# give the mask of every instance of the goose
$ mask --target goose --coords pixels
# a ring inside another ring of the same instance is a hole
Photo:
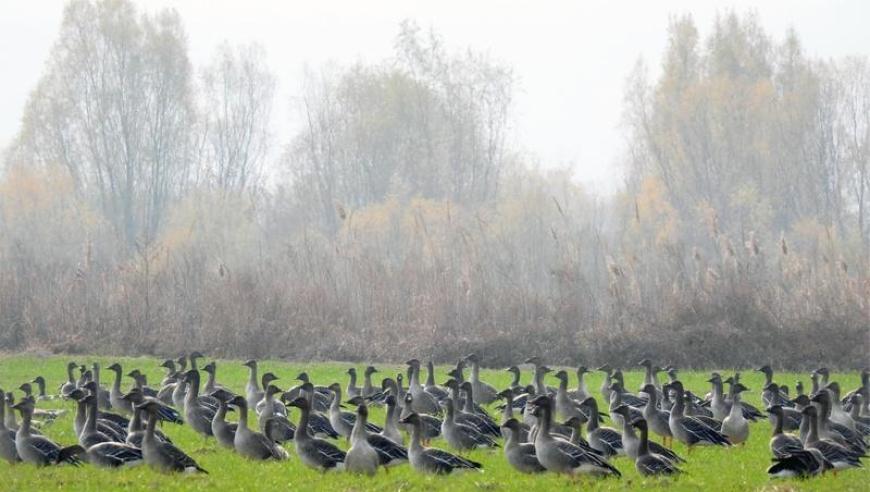
[[[612,428],[599,426],[597,401],[593,397],[589,397],[581,403],[582,407],[588,409],[587,426],[587,438],[592,448],[602,453],[608,458],[617,455],[624,455],[625,453],[620,433]]]
[[[843,408],[840,399],[840,385],[835,381],[829,383],[825,386],[824,390],[829,393],[830,399],[829,397],[830,406],[828,418],[832,422],[848,428],[850,431],[855,432],[857,431],[854,420],[851,417]]]
[[[626,455],[633,460],[637,460],[639,455],[641,440],[634,432],[636,422],[643,420],[649,430],[648,422],[643,417],[633,420],[629,419],[629,406],[623,404],[611,410],[614,414],[618,414],[622,416],[622,428],[621,439]],[[671,450],[653,441],[647,441],[647,447],[650,453],[660,456],[675,464],[685,462],[685,460]]]
[[[184,404],[187,392],[187,383],[183,375],[178,382],[174,384],[173,389],[171,395],[172,405],[179,409],[184,409]]]
[[[502,410],[502,424],[501,426],[503,437],[507,438],[504,434],[504,425],[512,419],[513,419],[513,399],[514,393],[513,389],[509,387],[498,394],[505,400]],[[524,443],[528,441],[529,439],[530,426],[524,422],[518,422],[517,426],[512,426],[514,437],[517,442]]]
[[[766,409],[770,416],[773,426],[772,436],[769,443],[770,450],[775,458],[782,459],[793,453],[804,450],[800,439],[792,435],[783,433],[783,407],[779,405],[772,405]]]
[[[685,407],[683,386],[679,380],[665,386],[664,391],[674,390],[675,394],[674,404],[669,417],[669,427],[674,438],[691,448],[696,445],[707,445],[730,446],[727,438],[695,417],[686,416],[683,412]]]
[[[615,381],[611,386],[611,397],[609,406],[611,409],[624,404],[628,407],[629,422],[639,418],[643,418],[642,409],[646,407],[646,403],[638,407],[633,406],[624,401],[626,393],[620,387],[618,382]],[[621,419],[622,415],[618,414],[612,418]],[[614,424],[621,425],[618,421],[614,420]],[[651,385],[647,385],[652,388],[655,393],[655,388]],[[646,400],[648,403],[649,399]]]
[[[386,409],[385,421],[381,435],[403,446],[405,442],[403,434],[399,430],[398,426],[399,414],[399,410],[397,406],[397,401],[395,396],[391,394],[387,394],[384,401],[387,408]]]
[[[216,364],[213,360],[201,368],[208,374],[206,382],[202,389],[202,393],[206,395],[210,395],[219,389],[225,389],[223,386],[216,383]]]
[[[681,471],[674,462],[666,457],[650,451],[648,436],[648,428],[646,420],[642,418],[633,422],[631,425],[639,430],[640,436],[635,465],[638,472],[643,476],[670,475],[681,473]]]
[[[666,447],[673,438],[668,422],[669,418],[669,413],[658,408],[657,403],[658,393],[652,385],[645,385],[643,391],[649,395],[648,401],[644,407],[642,413],[643,418],[647,421],[648,430],[650,430],[661,437]],[[661,393],[665,396],[665,391]]]
[[[37,385],[38,390],[37,401],[46,400],[51,400],[55,398],[55,395],[46,395],[46,383],[45,379],[41,376],[36,376],[31,382]]]
[[[785,407],[789,407],[793,406],[788,398],[788,395],[781,392],[778,386],[770,386],[774,383],[773,378],[774,372],[770,365],[765,364],[755,370],[764,374],[765,380],[761,396],[763,404],[767,407],[775,405],[780,405]]]
[[[196,461],[173,444],[159,440],[155,435],[155,431],[158,419],[158,413],[162,404],[153,399],[149,399],[134,407],[148,414],[145,434],[142,440],[142,452],[145,463],[152,468],[163,473],[175,472],[194,473],[209,473],[199,466]]]
[[[191,428],[199,434],[205,437],[213,436],[211,423],[217,408],[219,404],[216,398],[208,396],[199,396],[200,375],[198,369],[191,369],[186,372],[183,380],[188,386],[184,402],[184,412],[185,420]],[[192,366],[195,359],[191,358],[191,364]]]
[[[177,424],[182,424],[183,420],[181,414],[175,409],[165,404],[155,397],[150,397],[146,395],[139,388],[135,387],[122,397],[130,402],[133,406],[135,414],[135,406],[147,400],[153,400],[159,403],[157,407],[159,421]],[[124,425],[116,416],[111,418],[115,423],[124,427],[128,427],[132,419]],[[100,412],[100,418],[104,419],[110,415],[106,412]],[[157,431],[158,437],[166,437],[159,435],[160,431]]]
[[[684,391],[684,414],[690,416],[698,418],[717,430],[721,427],[721,422],[717,420],[713,417],[713,413],[708,406],[702,406],[705,405],[709,405],[709,401],[700,400],[695,394],[688,390]],[[668,407],[669,409],[673,407],[673,403],[672,401]]]
[[[409,381],[409,392],[413,397],[412,402],[413,406],[412,411],[418,413],[422,413],[436,416],[441,414],[441,408],[436,398],[431,394],[425,391],[419,383],[420,360],[416,359],[412,359],[405,362],[409,367],[410,374]]]
[[[372,383],[372,375],[379,372],[375,367],[370,365],[371,366],[367,366],[364,372],[364,381],[363,386],[360,395],[370,400],[376,399],[377,392],[375,388]],[[349,398],[351,396],[348,394]]]
[[[408,458],[407,451],[401,444],[401,441],[395,441],[383,435],[383,433],[371,433],[366,428],[368,421],[368,408],[363,397],[358,396],[347,401],[348,404],[357,405],[357,416],[351,436],[351,450],[354,448],[354,439],[365,439],[366,443],[375,451],[377,458],[377,464],[386,468],[407,462]],[[360,451],[357,456],[362,458],[363,463],[368,459],[363,457],[368,453],[364,451]],[[349,449],[346,470],[350,467],[351,452]],[[365,414],[361,423],[360,416],[361,412]],[[360,443],[361,450],[365,447]]]
[[[581,365],[577,368],[576,373],[578,384],[575,390],[568,392],[569,397],[577,401],[582,401],[589,397],[588,388],[585,381],[585,376],[589,371],[587,367]]]
[[[62,448],[58,445],[44,436],[31,433],[32,412],[34,408],[34,399],[25,397],[11,408],[20,412],[22,417],[22,423],[16,433],[15,439],[16,451],[23,462],[34,464],[39,467],[63,463],[67,463],[77,467],[82,461],[77,456],[84,451],[80,444]]]
[[[92,379],[92,372],[85,367],[84,365],[80,365],[78,368],[80,375],[76,383],[76,387],[80,387],[84,385],[84,384]]]
[[[830,462],[834,469],[842,469],[862,466],[860,459],[862,455],[858,454],[836,442],[832,440],[820,438],[819,434],[818,423],[820,419],[817,410],[814,406],[806,406],[802,411],[808,423],[809,429],[806,440],[804,444],[805,449],[810,450],[814,449],[819,451],[823,455],[826,460]]]
[[[290,422],[286,416],[273,412],[277,402],[273,396],[282,392],[276,385],[269,385],[266,389],[263,410],[259,417],[259,425],[260,431],[272,441],[282,443],[293,439],[296,431],[295,425]]]
[[[454,421],[456,412],[454,400],[449,396],[445,401],[446,414],[441,427],[441,432],[449,446],[461,452],[471,450],[480,447],[498,447],[497,443],[492,439],[481,432],[475,427]]]
[[[266,385],[261,389],[258,377],[258,363],[255,359],[250,359],[245,362],[242,365],[249,368],[248,380],[246,384],[246,396],[249,409],[250,408],[255,408],[264,395]]]
[[[455,470],[472,469],[482,469],[482,464],[468,460],[439,449],[424,447],[422,443],[422,422],[417,413],[412,412],[400,420],[401,423],[411,427],[410,445],[408,449],[409,462],[414,470],[421,473],[438,474],[449,474]]]
[[[337,383],[334,383],[328,387],[334,394],[334,396],[328,412],[329,421],[333,428],[343,437],[349,439],[356,419],[356,415],[349,412],[345,412],[340,409],[342,394],[341,386]],[[379,433],[383,429],[372,423],[367,423],[366,427],[370,432]]]
[[[860,434],[841,424],[830,421],[831,405],[831,393],[823,389],[811,398],[811,401],[818,405],[818,430],[819,436],[823,439],[830,439],[835,441],[846,447],[858,455],[863,455],[867,451],[867,446]]]
[[[129,425],[129,418],[120,415],[105,411],[97,411],[98,420],[98,426],[100,430],[117,441],[122,442],[126,439],[126,429]],[[97,387],[95,381],[90,381],[78,390],[96,395]],[[81,416],[76,416],[77,424],[82,424],[78,428],[80,431],[84,426],[86,418],[86,406],[81,410]],[[72,395],[77,395],[75,391]]]
[[[121,391],[121,380],[123,371],[121,365],[116,362],[106,368],[116,373],[110,390],[109,397],[112,408],[125,415],[131,415],[133,410],[129,402],[123,399],[123,394]]]
[[[782,410],[780,418],[784,431],[792,431],[797,430],[800,426],[801,418],[802,414],[796,409],[793,401],[789,400],[787,407],[785,401],[779,396],[780,392],[780,386],[775,383],[771,383],[764,389],[773,396],[768,400],[772,402],[768,406],[768,408],[778,406]],[[768,410],[771,420],[774,418]]]
[[[427,374],[424,389],[427,393],[431,394],[436,400],[441,401],[445,399],[448,395],[448,392],[443,388],[435,384],[435,372],[433,363],[431,360],[427,362]]]
[[[92,394],[82,395],[80,400],[85,406],[86,416],[84,428],[79,436],[79,443],[85,450],[96,444],[104,442],[124,442],[124,440],[119,441],[111,438],[108,435],[97,430],[97,405],[96,396]]]
[[[149,397],[158,397],[159,392],[148,386],[147,376],[137,369],[134,369],[126,375],[134,380],[134,387],[141,391],[144,396]]]
[[[367,407],[363,404],[359,404],[357,408],[356,419],[350,437],[350,441],[351,445],[346,454],[345,461],[345,470],[352,473],[373,476],[377,472],[377,468],[380,462],[377,451],[370,445],[366,433],[365,424],[368,417],[368,412]],[[348,386],[348,393],[351,394],[352,387]],[[360,394],[356,394],[352,399],[360,396]]]
[[[15,431],[6,427],[5,422],[6,405],[5,398],[0,397],[0,458],[12,464],[14,464],[21,461],[16,448],[15,437]],[[5,393],[0,388],[0,395]],[[9,411],[12,412],[11,408]]]
[[[69,399],[69,393],[73,390],[77,388],[76,380],[73,375],[73,372],[78,366],[77,362],[71,361],[67,365],[67,381],[62,384],[60,388],[60,393],[61,397],[65,399]]]
[[[645,405],[648,399],[647,397],[635,395],[625,390],[622,374],[620,370],[613,371],[613,381],[610,388],[610,396],[605,402],[613,402],[614,398],[618,398],[618,401],[634,408],[640,409]],[[617,396],[613,394],[617,392]]]
[[[360,388],[357,384],[357,373],[355,368],[351,366],[346,372],[349,376],[349,382],[346,389],[346,396],[350,398],[357,396],[361,396],[362,392]]]
[[[534,376],[533,383],[535,390],[535,394],[540,395],[546,395],[555,394],[556,390],[555,388],[549,387],[544,384],[544,377],[553,370],[543,364],[540,357],[535,356],[527,359],[524,362],[532,365],[534,370]]]
[[[80,437],[80,443],[84,451],[80,456],[87,462],[103,468],[114,468],[124,466],[134,466],[143,463],[142,450],[127,443],[114,441],[104,434],[98,431],[96,426],[98,407],[97,396],[92,393],[83,398],[87,406],[87,418],[84,431]]]
[[[497,399],[498,390],[497,390],[492,386],[480,380],[479,371],[480,373],[480,359],[478,355],[473,353],[465,357],[465,362],[470,362],[471,370],[470,382],[472,386],[477,401],[483,405],[488,405]]]
[[[743,415],[745,419],[754,422],[760,419],[766,418],[764,413],[762,413],[759,409],[747,402],[741,399],[739,403]],[[740,384],[740,373],[736,372],[733,377],[732,377],[725,381],[729,383],[729,395],[730,395],[734,385]],[[729,397],[729,404],[731,403],[730,396]]]
[[[552,401],[548,395],[539,395],[532,400],[533,414],[539,419],[539,426],[534,443],[536,456],[543,467],[549,471],[568,474],[572,475],[576,473],[588,473],[621,476],[620,472],[607,462],[605,458],[595,453],[591,453],[567,441],[554,438],[549,431],[552,424]]]
[[[281,400],[286,403],[294,400],[300,396],[309,400],[309,414],[306,420],[308,426],[307,430],[309,435],[316,437],[325,437],[334,439],[339,437],[339,434],[331,425],[329,418],[311,409],[311,403],[315,396],[315,390],[313,386],[310,382],[304,382],[298,389],[298,391],[291,390],[282,394]],[[299,433],[299,427],[297,427],[297,432],[294,437]]]
[[[304,465],[323,471],[335,469],[343,469],[346,457],[346,453],[327,441],[311,436],[308,431],[311,412],[309,399],[303,395],[290,401],[287,405],[300,408],[300,419],[297,427],[298,431],[295,436],[294,441],[296,452]]]
[[[101,383],[100,371],[100,367],[99,363],[95,362],[92,364],[91,375],[91,379],[96,385],[97,389],[95,394],[97,395],[98,407],[105,410],[112,410],[110,392],[103,387]]]
[[[162,388],[175,383],[181,378],[181,373],[177,369],[175,361],[172,359],[165,359],[159,366],[166,369],[166,373],[161,381],[160,385]]]
[[[81,388],[77,388],[68,394],[68,398],[77,402],[77,409],[73,423],[73,429],[77,439],[84,431],[87,419],[88,405],[85,398],[88,394],[86,390]],[[111,440],[120,442],[126,440],[126,432],[114,422],[98,419],[97,424],[98,430],[105,435],[111,437]]]
[[[465,398],[463,403],[464,407],[459,409],[460,413],[471,416],[479,423],[475,425],[485,434],[488,434],[494,437],[501,437],[499,427],[493,419],[482,409],[477,404],[473,384],[469,381],[461,383],[460,388],[465,393]]]
[[[410,393],[406,393],[404,399],[404,404],[399,422],[401,423],[407,417],[413,413],[417,414],[417,419],[420,423],[421,438],[427,441],[436,438],[440,436],[443,422],[439,418],[426,414],[416,413],[412,410],[414,406],[413,401],[413,397]],[[410,426],[406,426],[407,432],[411,432]]]
[[[861,409],[865,407],[863,403],[864,399],[861,392],[855,392],[849,397],[850,409],[850,416],[853,420],[857,429],[862,435],[867,436],[870,431],[870,417],[862,416],[860,414]]]
[[[646,358],[639,361],[638,366],[645,368],[644,381],[641,387],[641,392],[648,385],[652,385],[657,391],[661,392],[661,385],[658,380],[657,377],[658,372],[661,372],[661,368],[654,366],[651,360]]]
[[[555,410],[557,415],[566,420],[579,415],[582,413],[579,407],[579,403],[575,401],[569,396],[567,391],[568,379],[568,375],[566,371],[560,370],[553,376],[559,380],[559,385],[556,393],[555,402]]]
[[[312,384],[312,390],[313,392],[310,399],[309,399],[312,405],[312,410],[319,412],[327,412],[334,396],[334,393],[330,391],[328,387],[322,386],[317,386]],[[310,383],[310,378],[306,372],[302,372],[295,378],[300,381],[301,381],[303,385],[306,383]],[[293,399],[288,397],[288,401]]]
[[[575,445],[585,447],[590,447],[588,442],[583,436],[583,429],[588,419],[582,413],[578,416],[572,417],[564,422],[563,426],[572,429],[567,439],[570,442]],[[551,427],[551,434],[560,434],[558,433],[554,433]]]
[[[821,452],[815,449],[804,450],[800,449],[781,457],[774,458],[775,463],[767,469],[767,474],[773,478],[801,478],[819,475],[830,469],[834,468],[832,464],[823,456]]]
[[[519,395],[525,391],[525,387],[520,383],[521,377],[521,372],[518,366],[511,366],[505,369],[506,372],[510,372],[512,375],[512,381],[507,389],[511,391],[515,395]]]
[[[239,419],[234,438],[234,448],[238,454],[248,459],[255,460],[267,460],[269,459],[280,460],[288,459],[289,455],[286,450],[277,443],[271,440],[262,433],[253,431],[248,426],[248,411],[246,399],[241,396],[236,396],[227,403],[227,404],[237,409],[239,414]]]
[[[725,399],[723,392],[723,382],[720,374],[713,372],[710,379],[706,380],[712,385],[710,404],[709,408],[712,412],[715,419],[721,421],[730,414],[730,406]]]
[[[238,428],[238,424],[234,422],[227,422],[225,418],[228,410],[228,401],[222,399],[218,399],[219,406],[211,422],[212,428],[212,432],[219,445],[229,449],[235,449],[235,436]]]
[[[508,418],[501,426],[502,432],[505,437],[504,452],[508,462],[514,469],[523,473],[529,474],[542,472],[546,470],[537,458],[534,444],[525,442],[521,437],[523,432],[522,425],[519,421],[514,418]]]
[[[33,416],[39,418],[43,424],[51,423],[59,417],[65,414],[66,410],[50,410],[35,408],[34,411]],[[19,389],[24,393],[24,397],[33,397],[35,402],[37,400],[33,396],[33,391],[30,383],[24,383],[19,386]]]
[[[729,413],[722,422],[721,433],[727,437],[731,444],[744,444],[749,436],[749,425],[748,420],[744,418],[742,405],[740,403],[740,393],[749,389],[740,383],[737,383],[731,386],[731,408]]]
[[[465,425],[470,425],[480,432],[486,434],[492,434],[492,427],[490,422],[480,415],[472,412],[459,411],[454,411],[454,418],[455,421]],[[459,399],[459,384],[455,379],[451,379],[445,382],[445,387],[447,387],[450,393],[449,397],[453,403],[454,410],[456,410],[456,403]],[[500,431],[493,435],[496,437],[500,436]],[[471,388],[468,384],[467,388]],[[445,406],[446,408],[446,399]],[[442,430],[443,432],[443,423]]]
[[[610,388],[612,384],[613,370],[609,365],[605,364],[605,365],[600,366],[597,370],[604,373],[605,375],[600,388],[600,392],[604,399],[604,401],[610,401],[610,394],[612,390]]]
[[[145,425],[142,420],[143,410],[137,408],[140,404],[145,402],[146,398],[134,389],[123,396],[134,405],[134,410],[133,415],[127,428],[127,435],[125,439],[125,443],[137,448],[141,449],[143,440],[145,435]],[[158,429],[155,429],[155,438],[163,442],[173,442]],[[158,413],[158,419],[162,420],[159,416],[162,411],[175,411],[158,400],[154,399],[164,407]]]
[[[254,409],[259,418],[263,416],[266,407],[265,394],[266,389],[270,386],[272,382],[279,380],[279,379],[273,372],[265,372],[262,377],[261,380],[263,392],[257,395],[260,398],[254,407],[248,407]],[[271,412],[266,415],[275,415],[284,417],[288,416],[286,407],[282,401],[273,398],[271,401],[272,405]],[[324,410],[327,408],[324,405]]]
[[[4,426],[8,429],[17,432],[20,426],[18,424],[15,417],[15,413],[11,410],[6,412],[4,416]],[[1,396],[5,401],[5,406],[11,409],[14,406],[15,402],[14,396],[12,392],[7,392]]]

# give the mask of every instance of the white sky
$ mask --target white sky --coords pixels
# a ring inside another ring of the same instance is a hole
[[[623,81],[640,55],[653,70],[657,68],[665,43],[669,15],[691,12],[703,36],[717,13],[733,7],[739,12],[755,9],[768,32],[779,39],[790,25],[797,30],[808,54],[829,58],[870,52],[870,2],[863,0],[800,1],[796,0],[738,1],[573,1],[369,0],[247,1],[213,0],[138,0],[139,7],[151,10],[170,5],[178,10],[186,23],[192,60],[198,67],[210,58],[213,48],[224,39],[234,43],[258,42],[266,48],[270,66],[279,78],[279,93],[275,115],[283,144],[292,128],[291,100],[298,92],[302,69],[307,64],[313,68],[329,61],[345,65],[358,60],[377,61],[389,55],[399,21],[414,18],[422,28],[435,27],[451,48],[473,47],[512,66],[520,81],[516,101],[516,140],[544,166],[574,164],[577,179],[602,191],[612,190],[620,180],[617,162],[622,142],[620,128]],[[26,97],[37,82],[59,26],[64,2],[60,0],[0,0],[0,148],[5,147],[17,131]]]

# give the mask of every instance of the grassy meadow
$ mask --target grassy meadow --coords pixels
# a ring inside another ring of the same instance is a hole
[[[634,490],[649,489],[726,491],[767,490],[866,490],[870,474],[867,469],[851,470],[806,481],[770,481],[766,475],[770,454],[767,445],[771,426],[766,421],[752,424],[750,439],[746,445],[728,449],[699,448],[690,453],[679,443],[675,450],[689,461],[683,467],[686,473],[675,479],[650,479],[640,477],[627,457],[612,461],[623,474],[621,479],[598,479],[586,477],[573,480],[551,474],[523,475],[510,468],[500,450],[471,452],[469,457],[484,464],[483,473],[469,472],[445,477],[419,475],[407,465],[380,472],[374,477],[360,477],[338,472],[324,474],[304,467],[295,456],[292,443],[287,446],[292,458],[282,462],[250,462],[228,450],[219,448],[213,439],[205,440],[186,426],[165,425],[163,430],[184,450],[209,471],[208,475],[161,475],[144,466],[119,470],[99,469],[86,464],[80,468],[62,466],[40,469],[24,464],[12,466],[4,462],[0,463],[0,489],[11,490],[177,490],[326,490],[333,491],[380,490],[522,491],[579,488],[595,490]],[[72,357],[0,356],[0,388],[6,391],[14,390],[20,399],[19,385],[41,374],[48,382],[48,392],[54,391],[65,378],[65,365],[70,360],[90,364],[95,358],[78,356]],[[316,384],[346,383],[348,363],[303,363],[262,361],[259,372],[272,371],[280,377],[279,386],[286,388],[297,383],[292,380],[300,370],[307,370]],[[41,408],[68,408],[69,413],[42,430],[62,446],[76,442],[72,427],[74,406],[70,401],[38,402]],[[147,374],[153,385],[164,375],[158,360],[150,358],[96,358],[104,367],[116,361],[122,364],[126,372],[136,367]],[[238,361],[218,361],[218,382],[242,394],[248,370]],[[684,371],[681,375],[686,387],[702,395],[708,391],[708,373]],[[745,370],[742,381],[751,389],[744,399],[758,406],[763,375]],[[497,387],[504,387],[510,382],[510,374],[497,370],[483,370],[482,378]],[[858,373],[831,375],[848,390],[859,385]],[[640,371],[625,373],[627,387],[634,391],[643,379]],[[808,385],[807,375],[777,374],[776,379],[793,387],[796,380],[801,379]],[[590,390],[599,397],[600,372],[587,377]],[[381,376],[402,371],[404,367],[393,365],[377,365]],[[373,408],[371,420],[377,423],[383,422],[383,409]],[[445,367],[436,367],[438,383],[447,380]],[[103,383],[109,385],[114,373],[104,370],[102,374]],[[531,372],[526,370],[522,381],[530,381]],[[433,446],[446,447],[446,443],[438,439]],[[296,422],[299,413],[294,409],[290,418]],[[127,378],[122,387],[128,388],[132,382]]]

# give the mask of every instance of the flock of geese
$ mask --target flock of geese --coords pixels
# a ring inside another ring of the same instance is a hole
[[[105,468],[145,464],[162,472],[207,472],[170,439],[167,424],[185,424],[204,437],[251,460],[288,460],[286,446],[292,441],[299,461],[321,471],[336,469],[371,475],[381,468],[407,463],[417,472],[443,474],[465,469],[482,469],[482,465],[463,456],[472,449],[501,447],[508,463],[519,472],[621,476],[610,460],[618,454],[629,457],[643,476],[677,474],[685,460],[672,449],[674,439],[686,445],[689,453],[696,446],[734,446],[747,442],[751,422],[768,416],[771,424],[772,477],[810,477],[832,470],[861,466],[870,433],[870,369],[861,371],[862,385],[841,398],[839,385],[824,367],[811,373],[812,388],[807,394],[799,382],[793,398],[785,385],[776,384],[771,366],[760,367],[766,379],[761,395],[765,412],[743,401],[740,395],[748,390],[737,373],[727,378],[712,372],[709,393],[701,398],[684,387],[674,367],[661,368],[644,359],[645,379],[637,394],[626,390],[621,370],[607,366],[597,368],[606,374],[600,390],[609,412],[600,411],[584,380],[589,368],[576,369],[577,386],[569,390],[569,374],[563,370],[553,373],[556,388],[544,384],[551,370],[537,356],[524,361],[534,368],[533,384],[522,385],[520,368],[512,365],[513,382],[501,391],[480,380],[480,358],[473,353],[458,363],[443,386],[436,385],[431,361],[423,382],[420,360],[407,360],[408,371],[372,384],[377,368],[366,367],[360,387],[356,370],[348,368],[349,384],[315,385],[304,372],[295,377],[300,383],[285,391],[273,383],[280,379],[270,371],[259,376],[257,360],[246,361],[250,376],[242,396],[217,383],[215,361],[201,367],[208,375],[203,384],[197,361],[205,356],[195,352],[161,364],[168,372],[158,387],[151,388],[139,369],[127,372],[133,387],[123,393],[124,369],[116,363],[106,367],[115,374],[108,389],[100,383],[100,365],[86,367],[70,362],[58,396],[77,404],[73,426],[79,443],[63,448],[38,431],[33,419],[52,420],[59,413],[37,408],[38,402],[56,397],[46,393],[44,377],[39,376],[18,388],[25,394],[17,403],[11,391],[0,395],[0,457],[10,463],[25,462],[39,466],[88,463]],[[386,406],[383,427],[369,421],[368,406]],[[442,437],[451,451],[428,446],[435,437]],[[484,408],[498,402],[499,424]],[[344,438],[351,444],[345,452],[334,442]],[[229,410],[238,413],[237,422],[226,421]],[[295,422],[289,419],[292,406],[300,413]],[[662,371],[668,376],[664,385],[657,378]],[[601,425],[607,415],[615,427]],[[355,412],[344,411],[345,404],[355,406]],[[654,435],[661,438],[661,444],[650,439]]]

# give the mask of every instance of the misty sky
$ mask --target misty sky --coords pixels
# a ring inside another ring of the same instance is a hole
[[[185,0],[150,0],[137,2],[142,8],[175,7],[185,20],[193,64],[200,66],[210,58],[214,47],[224,39],[234,43],[258,42],[266,48],[269,64],[280,80],[275,120],[281,143],[293,129],[292,100],[298,93],[303,66],[317,67],[328,61],[344,65],[359,60],[376,62],[390,54],[399,21],[414,18],[423,28],[433,27],[452,48],[470,47],[487,53],[513,67],[519,81],[516,103],[514,138],[543,166],[574,164],[578,179],[601,190],[613,189],[620,178],[617,163],[622,141],[620,124],[623,81],[639,56],[645,59],[655,74],[666,39],[669,15],[691,12],[704,36],[717,12],[732,8],[741,12],[754,7],[769,33],[779,39],[790,25],[797,30],[810,56],[833,57],[870,52],[870,1],[764,1],[757,7],[746,1],[622,1],[580,2],[439,0],[427,2],[408,0],[347,1]],[[60,0],[0,0],[0,140],[0,147],[5,147],[17,131],[25,100],[37,81],[59,27],[64,2]]]

